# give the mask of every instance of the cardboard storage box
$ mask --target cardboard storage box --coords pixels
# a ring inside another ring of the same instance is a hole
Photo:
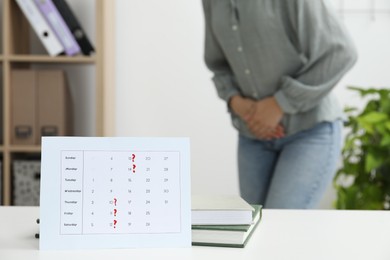
[[[11,144],[28,145],[32,145],[36,144],[37,137],[36,130],[36,90],[35,86],[36,78],[36,73],[32,70],[16,70],[11,73]]]
[[[20,206],[39,206],[40,182],[40,168],[41,162],[38,160],[13,160],[13,205]]]
[[[3,170],[2,166],[2,162],[0,160],[0,205],[2,205],[3,191],[3,178],[2,174]]]
[[[72,109],[70,93],[64,71],[62,70],[29,70],[13,70],[11,76],[11,143],[19,145],[36,145],[40,144],[41,136],[63,136],[72,135]]]
[[[63,136],[70,135],[72,131],[71,109],[70,100],[70,95],[66,80],[64,71],[60,70],[39,70],[37,73],[37,90],[38,102],[37,109],[38,117],[37,115],[38,139],[38,143],[40,143],[40,136]]]

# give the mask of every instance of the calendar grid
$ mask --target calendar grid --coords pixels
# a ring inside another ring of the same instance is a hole
[[[60,234],[65,235],[140,234],[161,234],[180,233],[182,229],[181,225],[180,166],[180,151],[131,151],[123,150],[107,151],[83,150],[81,151],[61,151],[61,216],[60,220],[61,224]],[[78,194],[82,198],[78,201],[68,200],[75,207],[67,207],[67,198],[77,198]],[[170,215],[172,219],[165,219],[165,215]],[[132,205],[123,205],[127,198],[127,202]],[[72,179],[75,172],[79,176]],[[151,176],[147,171],[153,171]],[[80,190],[76,189],[81,183]],[[67,218],[69,214],[73,218]],[[81,165],[77,164],[80,159]],[[70,182],[72,187],[68,187]],[[133,192],[137,193],[134,197]],[[140,204],[144,201],[145,205]],[[132,154],[133,158],[128,156]]]

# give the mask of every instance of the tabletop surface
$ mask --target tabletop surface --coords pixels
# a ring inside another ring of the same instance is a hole
[[[35,221],[39,216],[39,207],[0,207],[0,260],[27,260],[42,259],[53,260],[104,259],[108,260],[121,259],[178,259],[182,260],[189,259],[257,259],[270,259],[274,260],[287,259],[311,260],[316,259],[357,259],[390,260],[390,212],[370,211],[304,210],[264,210],[262,220],[246,247],[242,249],[236,248],[196,247],[177,249],[134,249],[59,251],[38,251],[38,240],[34,238],[34,234],[38,232],[38,226]]]

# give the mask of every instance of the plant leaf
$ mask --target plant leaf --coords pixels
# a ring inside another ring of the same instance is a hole
[[[379,90],[374,88],[365,89],[360,87],[359,87],[352,86],[348,87],[348,89],[353,90],[357,92],[359,92],[359,93],[362,97],[368,95],[372,94],[376,94],[379,93]]]
[[[359,188],[356,186],[352,186],[347,189],[345,189],[345,208],[348,209],[355,209],[357,208],[358,200]]]
[[[362,120],[361,121],[359,117],[358,121],[360,125],[367,133],[372,134],[376,131],[375,130],[373,124],[369,123],[365,122],[367,121]]]
[[[381,159],[373,155],[375,154],[371,153],[367,153],[365,160],[365,172],[368,173],[369,173],[374,169],[378,168],[383,162]]]
[[[384,88],[376,89],[374,88],[366,89],[355,87],[348,87],[357,92],[363,97],[366,104],[362,112],[350,107],[346,109],[348,117],[345,127],[349,130],[346,136],[342,153],[343,161],[343,165],[338,171],[334,179],[334,186],[337,191],[338,196],[334,206],[340,209],[390,209],[389,205],[390,201],[390,88]]]
[[[390,135],[385,135],[382,139],[380,145],[380,146],[385,147],[390,146]]]
[[[370,112],[370,113],[363,115],[365,116],[360,117],[360,120],[370,124],[376,124],[387,120],[388,119],[388,115],[384,113],[376,112]]]
[[[362,196],[363,208],[371,210],[379,210],[383,209],[383,193],[382,189],[378,186],[377,185],[379,184],[372,184],[367,187],[363,192]]]

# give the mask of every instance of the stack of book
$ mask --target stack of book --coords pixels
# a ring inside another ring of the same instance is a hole
[[[51,56],[56,56],[61,54],[65,54],[69,56],[75,55],[81,52],[85,55],[89,55],[95,51],[92,45],[73,12],[65,0],[16,0],[17,3],[29,22],[31,26],[46,49]]]
[[[238,196],[207,196],[197,195],[192,197],[192,244],[200,246],[240,247],[241,248],[245,247],[255,229],[260,222],[262,214],[262,205],[250,205]]]

